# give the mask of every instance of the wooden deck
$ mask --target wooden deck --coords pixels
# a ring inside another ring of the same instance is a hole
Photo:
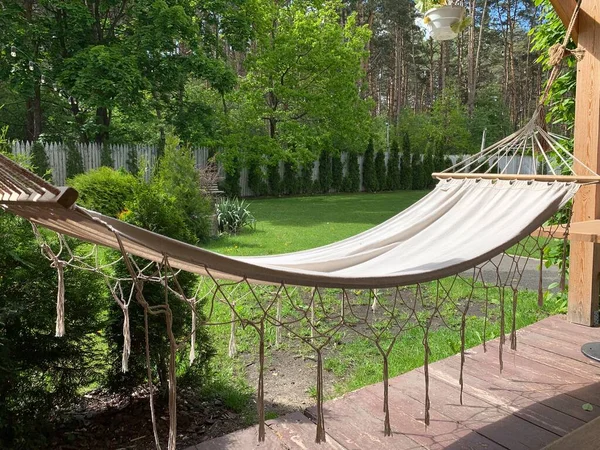
[[[422,367],[390,380],[390,411],[393,434],[390,438],[383,435],[382,384],[366,387],[325,403],[327,442],[320,445],[314,443],[315,429],[312,410],[290,414],[268,422],[266,442],[257,444],[257,426],[196,445],[189,450],[246,449],[395,449],[540,449],[600,416],[600,363],[595,363],[581,354],[580,347],[588,341],[600,341],[600,329],[570,324],[562,317],[554,316],[518,331],[518,351],[511,351],[508,345],[504,347],[504,371],[499,373],[498,340],[489,343],[487,354],[481,346],[471,349],[467,356],[463,405],[459,404],[458,382],[460,359],[459,354],[430,365],[431,383],[431,423],[429,427],[424,426],[424,381]],[[594,406],[591,412],[581,408],[586,402]],[[600,448],[600,440],[596,440],[597,446],[592,448]],[[600,422],[597,430],[600,437]],[[566,450],[574,447],[567,445]]]

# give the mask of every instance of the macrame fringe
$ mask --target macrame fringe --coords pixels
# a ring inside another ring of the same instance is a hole
[[[326,437],[324,416],[323,405],[324,401],[323,388],[324,381],[323,380],[323,370],[322,355],[320,349],[317,353],[317,374],[316,399],[317,403],[316,408],[317,412],[316,435],[316,443],[326,442]]]
[[[487,329],[488,314],[489,300],[489,293],[487,288],[485,288],[485,309],[484,314],[483,335],[483,347],[484,353],[487,353],[487,335],[486,337]]]
[[[63,337],[65,333],[65,294],[64,271],[64,264],[55,257],[55,259],[52,265],[56,268],[58,280],[57,297],[56,311],[57,315],[56,319],[55,336],[58,337]]]
[[[195,357],[196,331],[196,309],[194,304],[191,309],[191,331],[190,342],[189,361],[190,367],[194,363],[196,356]]]
[[[499,289],[500,305],[500,326],[499,349],[499,355],[498,353],[499,360],[500,372],[504,371],[503,370],[503,346],[505,342],[505,299],[504,295],[505,295],[503,286]]]
[[[540,250],[539,278],[538,281],[538,305],[540,308],[543,307],[544,301],[543,277],[543,263],[544,251],[542,247]]]
[[[232,303],[231,315],[230,336],[228,350],[228,354],[231,359],[237,354],[236,337],[237,319],[235,311],[235,303]]]
[[[385,354],[383,357],[383,385],[384,389],[383,404],[383,412],[385,413],[384,424],[384,436],[391,436],[392,434],[390,421],[389,406],[389,372],[388,359]]]
[[[282,301],[281,296],[278,296],[277,300],[276,311],[276,316],[275,339],[275,347],[279,347],[281,343],[281,330],[282,308]]]
[[[515,289],[513,289],[512,310],[512,314],[511,339],[511,350],[517,351],[517,342],[516,323],[517,307],[518,295],[518,291]]]
[[[460,362],[460,372],[459,376],[460,392],[460,404],[463,405],[464,380],[463,373],[464,375],[465,355],[466,327],[466,318],[469,307],[469,303],[468,301],[462,314],[461,320],[460,337],[461,341]]]
[[[257,403],[259,427],[258,438],[260,442],[264,442],[266,434],[265,425],[264,393],[264,359],[265,353],[264,330],[264,322],[261,321],[258,331],[259,331],[259,373],[257,393]]]
[[[128,305],[123,305],[122,308],[124,318],[123,325],[123,337],[124,339],[122,355],[122,372],[124,373],[128,372],[128,363],[130,355],[131,349],[130,317]]]

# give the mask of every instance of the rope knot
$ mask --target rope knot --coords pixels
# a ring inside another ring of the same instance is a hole
[[[566,47],[556,42],[548,51],[549,55],[549,64],[554,67],[559,65],[562,61],[565,56],[566,51]]]

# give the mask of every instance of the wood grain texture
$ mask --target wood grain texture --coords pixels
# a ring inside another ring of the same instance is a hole
[[[577,66],[576,108],[575,115],[575,142],[574,155],[588,167],[596,172],[600,172],[600,3],[596,0],[582,0],[578,26],[579,43],[586,51],[584,56]],[[600,261],[600,244],[581,242],[572,242],[570,257],[570,277],[568,317],[571,322],[590,326],[594,325],[595,315],[598,310]],[[579,222],[600,219],[600,185],[590,185],[581,188],[575,198],[572,221]],[[574,163],[574,172],[581,173],[583,169],[579,163]],[[561,0],[559,4],[568,5]]]
[[[588,450],[597,450],[599,446],[598,438],[600,434],[600,418],[598,418],[588,423],[579,429],[545,447],[544,450],[563,450],[567,449]]]
[[[567,27],[571,19],[574,10],[576,5],[576,0],[550,0],[550,2],[553,6],[559,17],[563,23],[565,27]],[[578,41],[578,27],[576,22],[572,35],[573,40],[576,42]]]

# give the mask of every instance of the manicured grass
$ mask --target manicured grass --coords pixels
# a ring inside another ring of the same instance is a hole
[[[226,236],[212,242],[207,246],[210,250],[230,255],[252,255],[281,253],[302,250],[327,244],[349,237],[380,223],[422,198],[427,191],[404,191],[378,194],[358,194],[251,200],[250,209],[257,220],[256,230],[243,232],[236,236]],[[341,343],[325,358],[325,368],[334,374],[336,379],[335,392],[340,394],[356,388],[381,381],[382,358],[372,343],[349,330]],[[215,391],[230,406],[243,414],[249,424],[255,419],[254,407],[245,403],[254,388],[245,382],[245,367],[239,358],[230,359],[227,355],[229,326],[219,326],[210,328],[218,354],[212,362],[218,380]],[[414,328],[401,335],[389,360],[390,377],[423,365],[423,330]],[[452,330],[441,327],[430,332],[429,339],[432,360],[442,359],[461,351],[457,319],[461,316],[455,307],[448,305],[444,310],[446,321],[452,325]],[[517,328],[525,326],[561,309],[559,305],[550,300],[542,310],[537,307],[537,293],[521,292],[516,317]],[[484,337],[484,320],[482,316],[485,296],[484,289],[476,289],[473,301],[480,314],[469,314],[466,341],[467,348],[480,344]],[[250,327],[237,330],[238,351],[256,353],[258,342],[256,332]],[[230,313],[228,307],[218,303],[213,311],[212,321],[228,321]],[[285,339],[281,350],[306,353],[308,348],[295,340]],[[493,320],[485,324],[486,339],[493,339],[500,334],[500,324]],[[470,288],[466,283],[458,282],[452,289],[453,297],[462,298],[467,296]],[[489,307],[495,317],[499,317],[499,301],[497,290],[489,295]],[[507,317],[507,332],[511,323],[512,309],[511,302],[507,300],[505,310]],[[274,328],[270,325],[266,329],[267,342],[274,342]],[[284,303],[283,315],[294,313]]]
[[[255,232],[246,230],[236,236],[225,236],[210,243],[206,248],[223,254],[240,256],[283,253],[301,250],[328,244],[349,237],[366,230],[384,221],[422,198],[429,191],[401,191],[388,193],[370,194],[342,194],[334,195],[250,200],[250,210],[257,220]]]

